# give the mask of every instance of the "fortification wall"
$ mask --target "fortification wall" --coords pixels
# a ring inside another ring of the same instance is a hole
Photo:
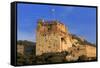
[[[56,34],[50,33],[52,34],[48,34],[44,36],[43,36],[38,33],[37,34],[38,38],[37,36],[36,50],[36,55],[41,55],[42,53],[55,52],[60,52],[61,51],[60,48],[60,43],[61,45],[60,40],[60,36],[59,36]]]
[[[56,21],[55,23],[55,21],[49,22],[46,21],[46,23],[42,22],[41,24],[41,28],[40,26],[37,30],[36,36],[37,34],[36,39],[36,55],[41,55],[42,53],[55,52],[59,52],[67,50],[69,46],[70,47],[71,46],[71,42],[69,38],[70,37],[66,37],[68,36],[67,30],[65,26],[64,24],[63,26],[63,24]]]
[[[87,45],[86,46],[86,56],[89,57],[96,57],[96,47],[95,46]]]

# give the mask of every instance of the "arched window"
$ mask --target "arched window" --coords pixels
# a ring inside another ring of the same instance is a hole
[[[66,42],[64,38],[61,38],[61,42],[65,42],[63,43],[66,44]]]

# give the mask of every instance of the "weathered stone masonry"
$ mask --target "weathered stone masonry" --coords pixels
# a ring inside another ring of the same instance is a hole
[[[69,34],[68,31],[64,24],[61,23],[57,21],[45,21],[45,22],[42,20],[38,22],[38,25],[36,35],[37,35],[36,38],[36,55],[41,55],[42,53],[55,52],[59,52],[67,50],[68,48],[72,46],[70,36],[69,38]]]
[[[36,55],[42,55],[43,53],[56,52],[60,52],[65,51],[74,53],[72,54],[72,58],[74,54],[74,58],[77,57],[82,56],[80,55],[84,55],[88,57],[96,57],[96,47],[94,46],[89,45],[91,44],[86,44],[84,45],[81,43],[80,42],[77,38],[73,38],[73,36],[68,32],[68,28],[66,27],[65,26],[65,25],[58,21],[49,21],[39,20],[38,23],[36,33]],[[78,38],[83,42],[84,44],[84,40],[83,38]],[[69,59],[68,57],[70,56],[70,55],[66,57]]]

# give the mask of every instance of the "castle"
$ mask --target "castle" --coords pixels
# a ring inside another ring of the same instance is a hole
[[[65,25],[58,21],[49,21],[39,20],[38,22],[36,36],[37,34],[36,39],[36,55],[41,55],[42,53],[55,52],[59,52],[67,50],[65,51],[67,51],[69,47],[72,47],[72,44],[71,39],[69,35],[68,28],[65,27]]]
[[[45,21],[41,19],[42,20],[38,20],[37,28],[36,33],[36,55],[42,55],[44,53],[55,52],[70,51],[71,49],[75,49],[73,47],[77,48],[76,51],[77,49],[76,53],[78,50],[78,54],[81,55],[81,54],[88,55],[91,57],[96,57],[96,47],[94,46],[89,45],[91,44],[84,44],[84,47],[83,44],[79,42],[79,40],[84,43],[84,39],[82,38],[78,38],[80,39],[72,38],[75,36],[73,36],[68,32],[68,28],[62,23],[58,21],[55,20],[51,21]],[[80,52],[79,50],[80,48]]]

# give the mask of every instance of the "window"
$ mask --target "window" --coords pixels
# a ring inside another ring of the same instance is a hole
[[[64,38],[61,38],[61,43],[62,41],[65,45],[66,43],[66,42]]]

